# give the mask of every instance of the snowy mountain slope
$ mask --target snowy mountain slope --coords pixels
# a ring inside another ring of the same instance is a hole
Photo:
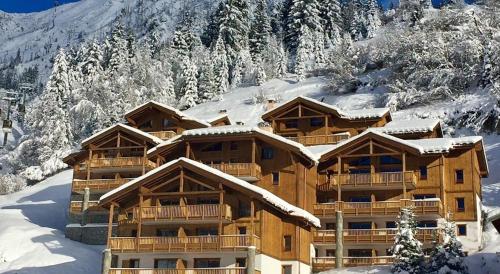
[[[36,185],[17,193],[0,197],[0,273],[51,273],[58,274],[77,273],[88,274],[100,272],[101,246],[88,246],[65,238],[63,231],[66,221],[66,213],[68,208],[72,171],[64,171]]]

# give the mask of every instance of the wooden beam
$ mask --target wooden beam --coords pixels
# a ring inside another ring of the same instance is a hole
[[[190,158],[190,142],[186,142],[186,153],[185,157],[188,158]]]
[[[143,195],[141,194],[139,194],[139,206],[138,211],[139,209],[138,216],[137,234],[137,251],[139,251],[139,238],[141,237],[142,229],[142,208],[144,200],[143,199]]]
[[[87,178],[85,179],[90,180],[90,168],[91,164],[90,163],[92,159],[93,155],[93,153],[92,149],[89,149],[89,157],[88,162],[86,167],[87,171]]]
[[[110,248],[110,239],[112,235],[113,219],[114,214],[114,210],[115,204],[113,203],[111,203],[110,208],[108,220],[108,224],[107,241],[107,247]]]
[[[256,162],[256,142],[255,138],[252,138],[252,164],[255,164]]]
[[[406,199],[407,199],[407,192],[405,179],[406,163],[406,152],[403,152],[402,155],[402,169],[403,175],[402,173],[403,189],[403,198]]]
[[[190,176],[186,175],[184,175],[185,178],[190,180],[209,189],[211,190],[215,190],[215,187],[213,187],[198,180]]]
[[[121,140],[120,136],[121,138],[121,134],[119,131],[117,134],[117,146],[115,146],[119,148],[121,143],[120,140],[121,142]]]
[[[220,191],[192,191],[188,192],[161,192],[145,193],[141,194],[146,197],[147,196],[175,196],[173,197],[180,196],[196,196],[211,195],[215,196],[220,195]]]
[[[180,169],[180,179],[179,177],[180,183],[179,188],[179,192],[184,192],[184,170],[182,166]]]
[[[251,199],[250,203],[251,219],[251,235],[255,235],[255,219],[255,208],[254,199]]]
[[[338,193],[337,202],[341,202],[341,183],[340,179],[342,167],[342,163],[341,158],[339,155],[337,158],[338,167],[337,176],[337,191]]]

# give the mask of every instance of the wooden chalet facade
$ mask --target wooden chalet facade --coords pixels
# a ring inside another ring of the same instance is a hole
[[[82,150],[67,157],[66,162],[74,167],[74,176],[71,211],[84,216],[101,216],[99,221],[108,223],[106,231],[101,232],[107,244],[103,265],[103,273],[122,274],[229,274],[280,273],[285,274],[312,273],[343,266],[390,264],[394,261],[389,251],[394,239],[396,218],[402,207],[412,207],[419,222],[417,237],[427,249],[434,239],[441,239],[440,224],[446,216],[457,223],[459,237],[468,252],[475,252],[481,245],[481,178],[488,175],[488,168],[481,137],[444,138],[439,121],[427,119],[393,120],[387,109],[343,110],[310,98],[298,97],[264,113],[261,127],[234,125],[223,112],[205,122],[156,101],[144,104],[125,114],[128,125],[118,125],[95,135],[82,143]]]

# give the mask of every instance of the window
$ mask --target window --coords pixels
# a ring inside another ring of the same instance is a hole
[[[290,265],[283,265],[282,268],[282,274],[292,274],[292,266]]]
[[[274,159],[273,158],[274,156],[274,152],[273,148],[267,147],[263,147],[261,151],[262,152],[261,157],[261,159],[266,160]]]
[[[348,257],[372,257],[372,250],[370,249],[349,249],[348,252]]]
[[[368,196],[358,196],[356,197],[351,197],[349,198],[349,202],[371,202],[371,198]]]
[[[335,230],[336,228],[336,223],[326,223],[325,226],[326,230]]]
[[[175,205],[179,205],[179,201],[177,198],[176,200],[170,199],[160,199],[159,201],[160,205],[165,206]]]
[[[324,119],[322,118],[318,118],[319,117],[315,118],[311,118],[310,121],[310,126],[313,127],[320,127],[324,126]]]
[[[363,157],[358,159],[357,159],[349,162],[349,165],[354,166],[365,166],[370,165],[371,161],[369,157]]]
[[[464,183],[464,175],[463,170],[457,170],[455,171],[455,175],[456,183],[459,184]]]
[[[297,128],[298,126],[298,120],[294,119],[295,120],[289,120],[285,122],[285,127],[288,128]]]
[[[152,127],[152,121],[150,120],[148,121],[147,121],[139,125],[139,129],[151,129]]]
[[[135,229],[131,230],[131,237],[137,237],[137,231],[138,230]]]
[[[327,249],[326,252],[326,257],[334,257],[336,256],[335,251],[335,249]]]
[[[177,231],[176,230],[168,229],[157,229],[156,232],[156,236],[159,237],[177,237],[178,235]]]
[[[222,151],[222,143],[214,143],[216,144],[212,144],[202,149],[203,152],[220,151]]]
[[[154,268],[169,269],[175,269],[176,267],[176,259],[155,259],[154,262]]]
[[[414,195],[414,200],[418,200],[431,199],[436,198],[436,195],[434,194],[418,194]]]
[[[238,150],[238,143],[236,142],[231,142],[230,145],[230,150],[234,150],[232,151],[237,150]]]
[[[194,267],[197,268],[213,268],[220,267],[220,259],[203,259],[195,258],[194,261]]]
[[[197,200],[197,204],[219,204],[219,200],[214,198],[200,198]]]
[[[460,236],[466,236],[467,234],[467,228],[465,224],[459,224],[461,225],[457,225],[457,235]]]
[[[279,172],[272,172],[272,175],[273,185],[279,185],[280,180],[280,176]]]
[[[292,239],[291,235],[286,235],[283,237],[284,245],[284,251],[291,251],[292,249]]]
[[[418,221],[417,227],[420,228],[436,228],[437,226],[437,221],[420,221],[419,223]]]
[[[351,174],[369,174],[371,171],[368,169],[353,169],[349,171]]]
[[[241,235],[246,235],[247,233],[247,228],[245,227],[238,227],[238,234]]]
[[[390,156],[383,156],[379,159],[381,160],[381,164],[400,164],[402,163],[401,160],[398,159]]]
[[[238,210],[238,215],[240,218],[243,217],[250,217],[251,213],[250,212],[250,208],[249,204],[245,202],[239,201]]]
[[[140,260],[138,259],[130,259],[129,262],[129,268],[139,268],[140,266]]]
[[[465,210],[465,202],[464,198],[456,198],[456,204],[458,213],[459,212],[464,212]]]
[[[246,267],[246,258],[236,258],[236,267]]]
[[[173,126],[173,124],[170,120],[166,119],[163,119],[162,122],[163,128],[167,128]]]
[[[369,222],[351,222],[349,223],[348,224],[348,229],[370,229],[372,228],[372,224]]]
[[[198,228],[197,231],[197,236],[205,236],[214,235],[218,235],[218,229],[216,228]]]
[[[420,173],[420,179],[422,180],[426,180],[427,178],[427,167],[425,166],[421,166],[419,167]]]
[[[386,222],[386,228],[391,229],[393,229],[397,228],[396,222],[394,221],[388,221],[390,222]]]

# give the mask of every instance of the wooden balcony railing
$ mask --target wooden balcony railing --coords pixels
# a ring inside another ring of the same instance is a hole
[[[81,201],[71,201],[70,204],[70,212],[73,213],[81,213],[82,211],[83,206],[83,202]],[[98,201],[89,201],[88,206],[88,210],[99,211],[104,211],[104,208],[98,206]]]
[[[386,265],[394,263],[394,257],[390,256],[378,256],[374,257],[343,257],[343,265],[346,267],[362,266],[381,265]],[[335,257],[314,257],[312,259],[313,271],[317,272],[318,271],[322,271],[331,269],[335,267]]]
[[[251,177],[257,179],[262,179],[262,173],[260,165],[253,163],[225,163],[223,164],[208,164],[213,168],[217,169],[223,172],[236,177]]]
[[[159,131],[155,132],[147,132],[150,134],[163,140],[167,140],[172,138],[176,136],[177,134],[176,132],[172,131]]]
[[[340,142],[349,138],[349,135],[345,134],[338,134],[332,135],[334,134],[330,135],[317,135],[307,136],[289,137],[285,137],[288,139],[302,144],[306,146],[317,145],[332,144],[336,144]]]
[[[93,168],[119,167],[142,167],[143,163],[149,169],[155,168],[155,163],[143,157],[119,157],[115,158],[99,158],[90,160],[90,167]]]
[[[110,190],[118,187],[130,181],[132,179],[119,178],[121,179],[99,179],[83,180],[75,179],[73,180],[72,189],[74,191],[84,191],[84,189],[88,187],[91,190],[97,191],[98,190]]]
[[[109,274],[246,274],[246,268],[242,267],[234,267],[232,268],[197,268],[175,269],[162,269],[140,268],[114,268],[110,269]]]
[[[398,215],[402,207],[413,207],[414,214],[421,215],[443,215],[443,208],[440,200],[412,200],[402,199],[397,201],[358,202],[340,202],[320,204],[314,205],[314,214],[321,217],[335,216],[335,211],[342,211],[345,216],[358,216],[362,217],[367,216],[383,216],[392,215],[390,216]]]
[[[199,205],[186,205],[182,206],[178,205],[168,206],[144,207],[141,210],[142,214],[141,215],[142,221],[151,221],[196,220],[218,220],[223,219],[228,220],[232,220],[232,214],[231,207],[226,204],[221,205],[219,204],[201,204]],[[135,208],[133,211],[133,219],[138,220],[140,208]],[[129,222],[129,219],[123,221]]]
[[[417,181],[417,177],[413,171],[408,171],[404,172],[385,172],[379,173],[357,174],[341,174],[340,175],[331,174],[329,181],[327,175],[320,175],[319,180],[320,183],[317,186],[317,190],[322,191],[333,191],[337,190],[338,182],[341,182],[341,189],[356,189],[363,190],[373,188],[380,188],[403,189],[403,179],[407,188],[411,189],[415,187]]]
[[[393,244],[397,231],[396,229],[347,229],[343,231],[343,237],[344,243],[358,244],[375,243],[384,243]],[[435,240],[442,241],[442,234],[439,228],[419,228],[416,232],[416,238],[423,243],[431,243]],[[320,244],[335,244],[336,237],[335,230],[317,230],[313,235],[313,242]]]
[[[175,237],[110,237],[110,248],[116,252],[194,252],[223,251],[246,251],[248,246],[255,246],[260,250],[260,238],[254,235],[219,235],[215,236],[197,236]]]

